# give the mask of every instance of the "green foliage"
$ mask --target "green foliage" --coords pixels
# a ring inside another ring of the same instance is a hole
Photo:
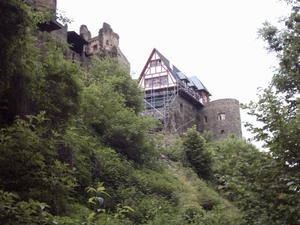
[[[26,109],[24,106],[26,104],[25,84],[32,64],[29,59],[33,52],[35,52],[35,49],[32,43],[33,38],[30,33],[34,28],[37,21],[38,13],[34,12],[23,2],[16,0],[9,1],[7,0],[0,0],[0,19],[1,23],[0,27],[1,31],[0,40],[0,46],[2,53],[0,57],[0,106],[0,119],[5,121],[10,120],[10,121],[17,115],[16,111],[23,114]],[[27,51],[32,48],[29,54],[28,52]],[[20,96],[24,96],[21,99]]]
[[[255,134],[255,139],[264,142],[264,146],[268,149],[268,153],[255,164],[256,168],[253,169],[251,176],[255,182],[252,187],[252,194],[259,200],[255,201],[255,210],[253,210],[252,218],[259,218],[259,221],[255,220],[258,223],[263,220],[265,224],[281,224],[287,221],[290,224],[297,224],[300,218],[295,211],[300,207],[299,202],[294,200],[299,198],[298,188],[299,184],[299,146],[298,148],[299,140],[298,136],[299,122],[298,116],[293,118],[286,108],[282,106],[286,104],[277,98],[281,98],[275,95],[269,90],[265,90],[258,103],[249,105],[249,114],[256,116],[258,121],[264,124],[261,128],[248,124],[249,129]],[[250,202],[245,202],[245,206],[249,208],[254,204]]]
[[[141,91],[136,82],[131,79],[128,73],[118,62],[110,58],[102,60],[94,59],[94,62],[90,69],[89,73],[83,79],[86,86],[83,93],[83,99],[82,108],[83,120],[87,122],[101,137],[104,143],[129,159],[138,163],[147,162],[145,159],[155,158],[157,154],[154,150],[152,141],[146,141],[146,137],[153,123],[155,123],[154,119],[145,117],[137,116],[142,108],[142,98]]]
[[[220,225],[228,225],[226,224],[237,225],[244,224],[245,221],[243,219],[240,215],[233,211],[232,211],[226,207],[218,206],[220,207],[216,207],[211,211],[206,213],[201,217],[197,217],[193,220],[195,220],[194,224],[198,224],[213,225],[217,224]]]
[[[57,13],[56,18],[57,16],[57,21],[58,21],[64,25],[71,24],[73,21],[73,19],[68,18],[65,11],[59,10],[57,8]]]
[[[140,191],[147,195],[149,194],[155,196],[164,198],[174,202],[176,202],[176,197],[175,193],[177,190],[176,186],[174,182],[174,178],[170,176],[170,174],[164,169],[160,171],[155,171],[148,169],[145,168],[140,171],[135,171],[134,177],[139,179],[135,179],[134,182],[136,182],[136,186],[140,189]]]
[[[156,136],[156,140],[157,144],[156,144],[160,149],[159,151],[169,159],[175,162],[181,162],[183,165],[188,166],[190,165],[188,161],[185,153],[183,150],[182,139],[180,138],[176,135],[172,135],[165,133],[159,132]]]
[[[80,80],[78,79],[80,72],[80,66],[64,59],[63,51],[66,46],[55,41],[53,39],[49,34],[43,34],[43,49],[39,50],[44,52],[39,52],[40,56],[37,60],[39,62],[36,66],[38,70],[35,75],[32,75],[31,81],[27,84],[29,91],[28,98],[29,102],[28,107],[31,113],[36,113],[42,110],[46,111],[47,118],[51,119],[53,124],[57,124],[68,121],[68,120],[76,115],[79,109],[79,105],[81,88]]]
[[[201,136],[205,139],[206,143],[207,143],[211,142],[212,138],[212,134],[213,136],[212,131],[208,131],[204,130],[201,134]]]
[[[188,160],[193,166],[195,170],[199,177],[205,179],[209,180],[211,177],[211,172],[212,156],[210,150],[206,147],[206,143],[205,140],[196,129],[195,125],[194,127],[191,128],[187,130],[187,131],[184,135],[183,143],[183,147],[186,154]]]
[[[255,220],[259,220],[264,213],[265,212],[261,212],[259,217],[255,214],[253,208],[257,206],[257,201],[264,201],[259,199],[267,192],[262,193],[258,192],[261,185],[256,176],[262,176],[263,167],[264,163],[269,163],[271,159],[265,152],[261,152],[252,145],[243,140],[236,137],[229,137],[211,144],[214,151],[214,164],[213,168],[214,176],[214,182],[219,193],[220,193],[240,208],[244,213],[244,218],[248,223],[252,224]]]
[[[116,206],[116,212],[112,214],[108,213],[102,206],[105,199],[100,196],[104,196],[109,197],[111,196],[105,191],[105,186],[104,188],[103,183],[100,183],[97,188],[90,187],[86,188],[86,191],[91,194],[91,196],[88,200],[87,202],[93,209],[85,218],[88,224],[127,224],[128,220],[126,219],[126,215],[131,212],[135,212],[134,211],[130,206],[123,205],[119,203]]]
[[[51,224],[74,224],[72,219],[65,217],[60,217],[51,215],[47,210],[50,207],[46,204],[31,199],[27,202],[28,201],[20,201],[18,195],[0,190],[0,224],[14,224],[18,225],[25,224],[46,224],[44,225]]]
[[[0,174],[0,223],[7,224],[166,224],[239,224],[240,213],[235,208],[222,198],[204,181],[197,178],[211,179],[212,155],[203,137],[193,128],[187,132],[183,140],[176,137],[163,136],[158,139],[161,134],[153,133],[159,126],[159,121],[153,118],[139,116],[143,106],[143,95],[136,81],[132,80],[129,73],[114,58],[93,59],[91,67],[83,71],[78,64],[67,61],[64,54],[68,49],[66,44],[57,41],[52,33],[39,32],[37,24],[48,21],[50,15],[40,9],[34,10],[22,1],[14,0],[0,0],[0,45],[2,53],[0,63]],[[192,165],[197,174],[192,169],[183,167]],[[204,134],[208,142],[210,134]],[[227,186],[228,190],[236,190]],[[288,183],[293,188],[294,183]]]
[[[0,162],[1,178],[0,187],[5,190],[12,190],[24,199],[39,199],[39,201],[46,202],[54,211],[63,213],[65,209],[65,205],[68,201],[68,197],[76,184],[75,180],[73,176],[73,171],[66,165],[58,160],[55,150],[58,143],[54,138],[45,138],[46,132],[45,125],[46,121],[43,114],[36,116],[27,116],[28,121],[17,119],[13,125],[7,128],[0,129]]]
[[[80,69],[70,62],[65,59],[62,53],[68,45],[57,42],[49,33],[37,32],[39,23],[46,22],[49,17],[44,11],[34,10],[23,2],[14,0],[11,1],[1,0],[1,20],[6,22],[1,24],[0,46],[3,51],[1,55],[0,73],[1,77],[0,84],[0,117],[2,124],[11,124],[16,116],[23,118],[29,114],[36,115],[42,110],[46,112],[46,116],[56,125],[63,120],[66,121],[77,112],[79,98],[80,88],[78,77]]]
[[[94,180],[97,181],[101,180],[111,187],[115,188],[122,184],[126,183],[131,176],[131,174],[133,171],[132,163],[126,160],[112,149],[110,148],[100,148],[102,149],[98,149],[95,153],[95,156],[93,162],[94,171],[93,174],[95,176]]]
[[[88,87],[92,83],[101,86],[108,85],[109,89],[113,92],[108,92],[108,93],[113,93],[116,95],[121,95],[124,100],[125,106],[132,109],[136,114],[140,112],[143,108],[143,92],[139,87],[137,82],[132,79],[128,71],[120,64],[116,58],[107,57],[103,61],[97,58],[93,58],[93,63],[89,71],[89,74],[85,81]]]
[[[300,218],[297,212],[300,208],[299,195],[299,143],[299,137],[298,133],[300,124],[299,115],[299,93],[300,89],[299,68],[299,32],[300,26],[299,1],[287,1],[291,6],[291,12],[289,16],[282,19],[284,27],[280,29],[274,26],[269,23],[265,23],[263,27],[259,30],[259,34],[262,39],[266,41],[268,45],[267,49],[277,55],[279,65],[268,87],[259,91],[259,99],[257,103],[251,102],[243,107],[248,110],[249,114],[255,116],[259,125],[247,124],[248,128],[254,135],[254,140],[263,142],[268,154],[256,163],[251,176],[254,181],[251,194],[255,197],[256,201],[246,201],[243,207],[251,208],[252,216],[251,224],[299,224]]]
[[[256,166],[255,162],[258,162],[265,154],[260,152],[254,146],[247,142],[242,139],[235,137],[228,137],[228,138],[217,141],[211,144],[213,151],[214,162],[213,166],[214,178],[219,190],[225,190],[223,185],[227,185],[230,183],[230,179],[235,179],[236,177],[240,177],[244,179],[249,176],[249,174]],[[238,194],[235,190],[231,193],[234,195]],[[230,197],[231,200],[235,200],[233,195],[232,198]]]

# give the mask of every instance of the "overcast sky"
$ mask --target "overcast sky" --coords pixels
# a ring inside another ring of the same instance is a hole
[[[78,32],[81,24],[87,25],[93,36],[97,36],[103,22],[110,24],[112,29],[120,36],[120,48],[130,62],[133,77],[137,79],[154,47],[159,51],[187,76],[197,76],[212,94],[211,100],[223,98],[234,98],[244,104],[256,99],[257,88],[266,86],[273,75],[271,67],[277,65],[275,57],[264,49],[265,44],[257,38],[257,30],[261,27],[263,22],[267,20],[275,24],[280,16],[286,15],[289,10],[285,3],[274,0],[216,0],[212,1],[194,0],[153,0],[149,1],[143,0],[115,0],[103,1],[89,0],[81,1],[57,0],[57,8],[65,12],[67,17],[73,20],[68,29]],[[242,122],[251,120],[242,111]],[[249,134],[243,128],[243,136],[250,138]]]

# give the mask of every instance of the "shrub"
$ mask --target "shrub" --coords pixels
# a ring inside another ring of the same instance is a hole
[[[199,177],[208,180],[210,180],[212,176],[212,155],[209,148],[207,148],[205,140],[196,129],[196,126],[195,126],[191,128],[187,130],[188,131],[184,134],[183,143],[183,147],[188,161],[191,163]]]

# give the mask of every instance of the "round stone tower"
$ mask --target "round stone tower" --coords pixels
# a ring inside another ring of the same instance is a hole
[[[233,134],[241,138],[242,136],[241,124],[240,113],[240,108],[238,100],[234,99],[221,99],[213,101],[204,104],[204,107],[200,110],[199,114],[198,123],[198,131],[203,132],[204,130],[212,132],[212,140],[216,140],[224,138],[231,134]]]

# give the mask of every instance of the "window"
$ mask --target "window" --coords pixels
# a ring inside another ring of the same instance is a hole
[[[223,130],[221,130],[221,135],[225,134],[225,131]]]
[[[208,120],[207,116],[204,116],[204,123],[207,123],[208,121]]]
[[[168,84],[168,77],[166,76],[162,76],[161,79],[161,85],[163,86]]]
[[[218,120],[225,120],[226,116],[225,118],[225,113],[221,113],[219,114],[218,115]]]
[[[180,113],[183,113],[183,105],[184,104],[180,103]]]
[[[152,79],[150,78],[151,79],[146,79],[145,82],[145,87],[152,87]]]
[[[161,76],[163,77],[158,77],[145,79],[145,86],[146,88],[153,87],[166,86],[168,83],[168,77],[166,76]]]
[[[153,67],[161,65],[161,59],[157,59],[155,60],[151,60],[150,63],[150,67]]]
[[[160,85],[160,78],[158,77],[154,78],[153,79],[153,87],[156,87]]]

